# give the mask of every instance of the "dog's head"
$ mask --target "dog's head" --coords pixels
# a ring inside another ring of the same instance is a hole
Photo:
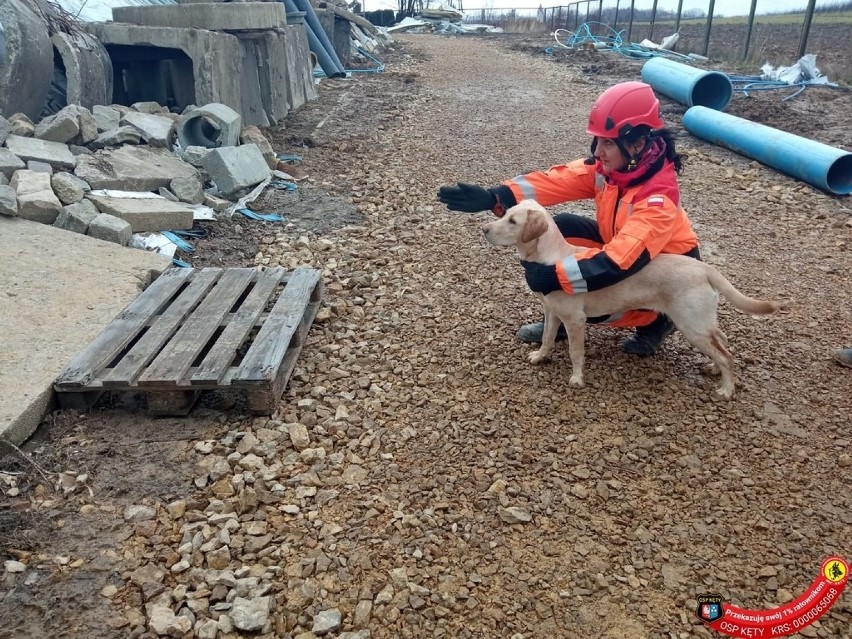
[[[488,242],[500,246],[520,246],[535,241],[548,230],[548,215],[545,209],[534,200],[527,199],[508,209],[502,218],[485,225],[483,229],[484,234]]]

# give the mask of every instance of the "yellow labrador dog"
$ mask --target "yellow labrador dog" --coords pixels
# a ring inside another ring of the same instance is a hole
[[[611,286],[591,292],[571,295],[558,291],[545,295],[539,293],[544,311],[544,329],[541,348],[529,355],[529,361],[535,365],[544,361],[552,351],[560,322],[565,326],[568,335],[572,374],[568,383],[573,387],[583,387],[584,342],[586,318],[609,315],[635,309],[652,309],[667,314],[687,341],[711,359],[722,379],[717,394],[723,398],[730,399],[734,392],[733,358],[727,347],[727,338],[717,325],[718,294],[723,295],[735,308],[753,315],[771,314],[782,307],[780,303],[753,299],[741,294],[715,267],[686,256],[662,254],[629,278]],[[484,226],[484,235],[490,243],[501,246],[516,246],[522,260],[533,261],[545,264],[555,264],[570,255],[583,250],[567,243],[553,220],[543,207],[533,200],[525,200],[508,210],[503,217]]]

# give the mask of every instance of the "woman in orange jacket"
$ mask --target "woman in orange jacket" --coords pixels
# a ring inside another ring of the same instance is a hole
[[[682,160],[676,151],[672,134],[664,126],[659,103],[650,86],[640,82],[625,82],[612,86],[600,96],[591,110],[587,131],[593,138],[590,158],[515,177],[489,189],[465,183],[440,188],[437,198],[451,210],[469,212],[490,210],[498,217],[522,199],[534,199],[544,206],[584,199],[595,199],[596,220],[573,214],[559,214],[553,218],[568,242],[587,249],[554,265],[524,262],[526,281],[532,290],[546,294],[560,289],[569,294],[593,291],[615,284],[641,269],[660,253],[681,254],[700,259],[697,238],[681,205],[677,176],[682,171]],[[590,318],[589,322],[621,327],[636,327],[635,335],[623,343],[624,352],[645,356],[656,353],[667,336],[675,330],[668,316],[647,310],[638,309],[615,316]],[[543,322],[522,326],[517,335],[522,341],[536,343],[541,341]]]

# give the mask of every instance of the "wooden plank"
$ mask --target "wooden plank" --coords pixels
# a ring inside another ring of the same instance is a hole
[[[287,351],[275,380],[269,389],[263,388],[255,390],[249,390],[246,397],[248,410],[252,413],[270,415],[277,409],[282,395],[287,386],[290,377],[296,365],[305,337],[311,326],[321,304],[321,299],[309,304],[299,326],[298,332],[303,333],[300,339],[293,339],[293,344]],[[321,294],[321,284],[315,289],[315,294]]]
[[[191,384],[218,384],[236,356],[237,350],[250,333],[287,270],[276,266],[264,272],[237,312],[230,317],[224,330],[190,379]]]
[[[152,322],[148,330],[112,369],[105,369],[99,377],[105,387],[127,387],[132,384],[142,369],[150,363],[160,351],[165,343],[172,337],[184,319],[216,283],[223,271],[221,268],[204,268],[193,277],[189,285],[165,311]]]
[[[85,349],[73,357],[69,364],[56,380],[55,385],[61,387],[82,387],[89,383],[99,370],[111,362],[132,340],[146,324],[150,318],[162,308],[191,274],[192,269],[175,268],[166,271],[122,311]]]
[[[211,292],[187,319],[174,336],[137,380],[138,386],[177,386],[182,380],[195,359],[216,331],[220,323],[258,272],[253,269],[227,269]]]
[[[308,305],[320,285],[320,271],[313,269],[296,269],[287,286],[282,293],[245,356],[232,383],[238,385],[268,384],[275,380],[281,366],[284,356],[300,326]]]

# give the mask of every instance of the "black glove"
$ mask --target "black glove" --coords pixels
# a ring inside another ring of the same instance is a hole
[[[473,213],[490,210],[497,204],[497,197],[492,191],[476,185],[458,182],[458,186],[440,186],[438,193],[438,200],[447,206],[449,210]]]
[[[557,274],[555,265],[547,265],[535,262],[521,260],[521,264],[525,269],[525,279],[530,289],[535,292],[541,293],[546,295],[554,291],[562,290]]]

